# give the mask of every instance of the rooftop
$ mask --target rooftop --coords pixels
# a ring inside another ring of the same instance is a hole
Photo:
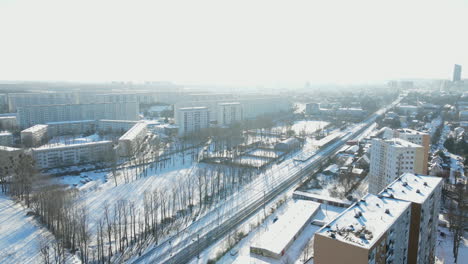
[[[381,194],[387,197],[391,197],[416,203],[423,203],[433,191],[442,180],[442,178],[429,176],[416,175],[412,173],[405,173],[402,175],[381,192]]]
[[[398,147],[403,147],[422,148],[422,146],[417,144],[412,143],[408,141],[398,138],[392,138],[394,139],[383,140],[387,143],[393,146]]]
[[[364,248],[371,248],[379,239],[393,224],[406,209],[410,206],[410,202],[390,198],[371,194],[367,194],[358,202],[354,204],[317,232],[317,234],[334,238],[346,243],[352,244]]]
[[[238,102],[228,102],[226,103],[220,103],[218,104],[223,106],[226,105],[240,105],[240,103]]]
[[[50,145],[46,145],[35,148],[33,148],[33,152],[36,151],[43,151],[54,150],[71,149],[75,148],[84,147],[92,145],[96,145],[107,144],[112,143],[112,141],[107,140],[105,141],[101,141],[89,142],[77,144],[63,145],[64,144]]]
[[[320,204],[315,202],[300,200],[295,200],[283,215],[279,216],[278,221],[271,225],[271,228],[256,239],[252,246],[256,248],[261,248],[279,255],[281,255],[281,251],[287,247],[289,242],[293,240],[295,236],[311,217],[317,212],[320,207]]]
[[[50,125],[54,125],[65,124],[80,123],[84,123],[95,122],[95,120],[77,120],[75,121],[65,121],[49,122],[45,124]]]
[[[35,125],[20,132],[28,132],[33,133],[43,129],[47,129],[48,126],[43,124],[38,124],[40,125]]]
[[[118,139],[120,140],[133,139],[134,137],[144,129],[147,127],[147,124],[143,122],[138,122],[140,123],[137,123],[132,127],[123,135]]]
[[[208,110],[208,108],[206,107],[182,107],[184,108],[179,108],[180,111],[186,111],[201,110]]]

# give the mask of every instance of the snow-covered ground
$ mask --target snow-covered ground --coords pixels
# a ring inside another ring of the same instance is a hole
[[[454,263],[453,252],[453,236],[451,232],[447,228],[439,227],[438,230],[436,246],[436,259],[435,264],[450,264]],[[468,259],[468,239],[465,235],[460,243],[458,255],[458,263],[467,263]],[[441,236],[441,232],[445,234],[445,238]]]
[[[295,121],[291,128],[298,136],[301,132],[305,132],[306,134],[310,134],[318,130],[318,129],[322,129],[327,126],[330,122],[320,121],[300,120],[302,121]],[[272,131],[279,132],[286,132],[287,127],[285,126],[279,126],[274,128],[273,127]]]
[[[41,241],[53,241],[54,237],[46,228],[41,226],[39,222],[32,216],[26,216],[27,211],[20,205],[16,203],[11,199],[3,194],[0,194],[0,263],[5,264],[9,264],[26,263],[30,264],[39,263],[43,263],[40,250]],[[69,257],[68,262],[71,263],[78,263],[76,259]]]

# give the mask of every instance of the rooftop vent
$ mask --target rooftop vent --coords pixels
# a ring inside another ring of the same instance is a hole
[[[331,233],[330,236],[331,238],[335,239],[336,237],[334,233]]]
[[[403,185],[405,187],[409,184],[407,182],[403,182],[402,186]]]
[[[390,213],[389,209],[386,209],[385,212],[386,214],[390,214]]]
[[[394,195],[392,194],[389,195],[390,198],[394,198]]]
[[[361,203],[365,203],[367,201],[365,199],[361,199],[360,201]]]
[[[419,193],[417,194],[421,193],[419,189],[418,190],[417,188],[416,193]]]
[[[426,183],[425,181],[423,185],[427,187],[428,186],[427,181]]]

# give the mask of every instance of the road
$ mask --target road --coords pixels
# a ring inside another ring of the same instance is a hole
[[[299,161],[294,161],[293,157],[301,154],[302,152],[297,153],[280,164],[274,165],[272,169],[261,175],[226,201],[218,205],[210,212],[195,221],[182,231],[175,237],[148,250],[132,263],[186,263],[197,256],[200,252],[231,232],[242,223],[263,208],[264,204],[273,200],[298,184],[304,177],[320,167],[330,156],[334,154],[349,140],[355,139],[368,129],[373,124],[377,118],[399,102],[401,97],[390,105],[372,114],[368,119],[341,132],[341,139],[321,149],[309,159],[303,162]]]

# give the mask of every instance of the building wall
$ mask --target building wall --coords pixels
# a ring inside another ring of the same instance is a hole
[[[34,105],[44,105],[67,104],[74,104],[78,103],[78,99],[75,93],[9,93],[8,96],[9,112],[16,112],[19,107],[22,107]]]
[[[21,143],[26,147],[32,147],[37,146],[43,143],[46,139],[48,135],[47,133],[48,127],[47,125],[36,125],[34,126],[29,128],[22,131],[21,132]]]
[[[77,134],[81,134],[90,131],[94,131],[96,126],[96,121],[92,120],[88,120],[86,121],[70,122],[48,123],[47,124],[48,127],[47,132],[48,136],[51,137],[66,135]]]
[[[135,125],[122,136],[119,140],[119,155],[122,156],[129,156],[133,155],[138,146],[141,144],[146,136],[147,132],[147,125],[144,123],[139,123]]]
[[[18,122],[21,128],[26,128],[38,124],[43,124],[51,122],[87,120],[109,119],[116,120],[138,120],[138,104],[135,102],[124,102],[122,103],[112,103],[90,104],[79,104],[57,105],[27,106],[18,108]]]
[[[369,263],[368,259],[369,251],[366,249],[361,247],[357,247],[351,244],[347,243],[316,233],[314,237],[314,264],[339,264],[350,263],[351,259],[353,264],[365,264]]]
[[[12,146],[13,144],[13,135],[10,133],[0,133],[0,146]]]
[[[36,162],[36,166],[41,169],[72,165],[84,163],[89,163],[103,161],[110,158],[113,153],[113,146],[111,141],[102,141],[100,142],[70,145],[65,147],[64,146],[45,148],[40,148],[32,149],[32,155]]]
[[[217,112],[218,116],[217,121],[218,121],[218,125],[227,126],[231,125],[233,123],[238,122],[243,120],[243,116],[242,107],[240,103],[221,103],[223,104],[218,104],[218,108]]]
[[[423,168],[427,166],[424,162],[424,150],[422,146],[414,147],[403,147],[390,144],[383,140],[377,139],[373,139],[371,149],[371,159],[369,175],[369,192],[374,194],[378,193],[395,179],[405,172],[409,172],[423,174]]]
[[[200,108],[192,109],[182,108],[176,109],[177,115],[176,123],[179,127],[179,136],[182,136],[190,134],[199,132],[209,127],[210,114],[209,113],[208,108]]]

